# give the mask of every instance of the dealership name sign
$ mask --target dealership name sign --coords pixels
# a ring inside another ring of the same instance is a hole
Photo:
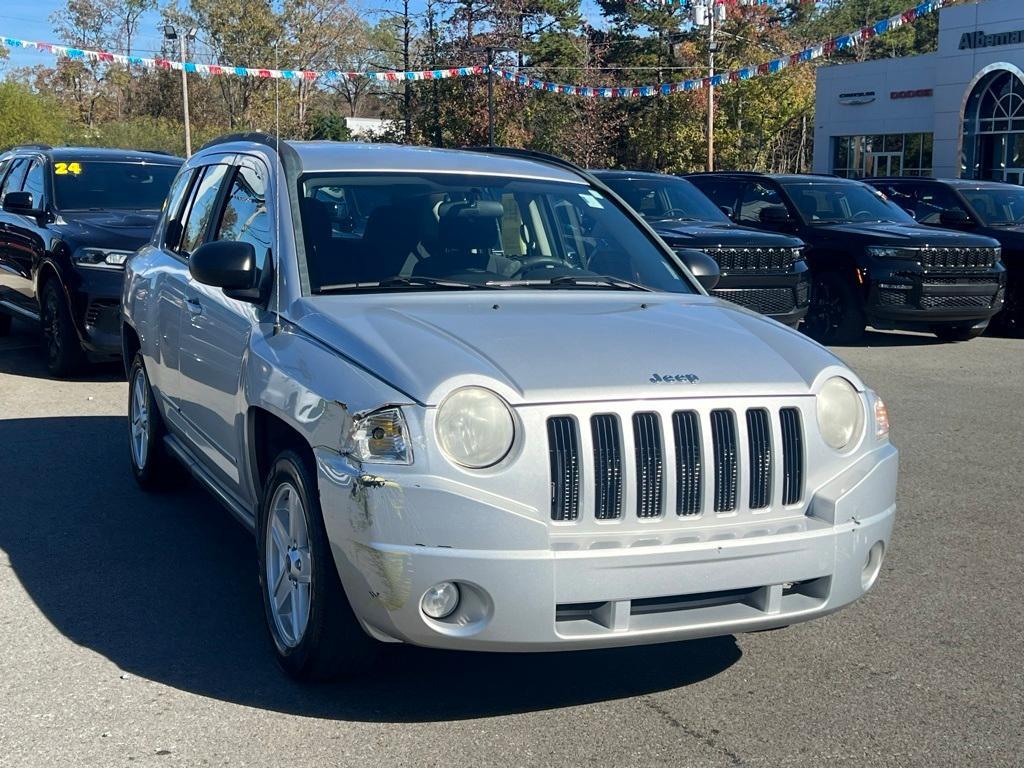
[[[990,34],[980,31],[962,33],[958,49],[975,49],[1020,44],[1024,43],[1024,30],[1020,30],[1008,32]]]

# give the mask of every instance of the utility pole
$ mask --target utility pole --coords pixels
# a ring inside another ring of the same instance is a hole
[[[491,147],[495,146],[494,115],[494,73],[495,53],[502,52],[514,52],[516,49],[501,46],[470,47],[470,52],[486,52],[486,57],[488,70],[487,75],[488,115],[488,145]]]
[[[696,27],[706,27],[708,31],[708,69],[709,73],[707,123],[706,133],[707,143],[707,150],[706,171],[710,172],[714,170],[714,127],[715,89],[711,82],[715,75],[715,55],[720,49],[720,44],[716,39],[716,22],[725,21],[727,10],[724,0],[702,0],[693,7],[693,22]],[[741,0],[741,5],[748,4]]]
[[[182,82],[183,108],[185,143],[185,154],[186,158],[190,157],[192,152],[191,139],[189,105],[187,75],[184,65],[187,55],[186,40],[194,40],[197,34],[197,28],[190,28],[184,35],[179,35],[176,27],[172,25],[165,25],[164,30],[164,38],[171,41],[179,40],[180,59],[182,66],[181,72]]]

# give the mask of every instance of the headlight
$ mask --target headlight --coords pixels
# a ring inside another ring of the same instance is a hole
[[[514,423],[510,409],[498,395],[486,389],[478,387],[468,387],[452,393],[437,409],[436,430],[439,443],[446,455],[456,463],[469,468],[478,469],[491,466],[502,460],[510,451],[514,437]]]
[[[849,381],[840,377],[833,377],[826,381],[817,395],[816,406],[818,426],[823,438],[828,445],[837,450],[841,450],[857,442],[863,433],[864,427],[864,410],[860,395]]]
[[[352,432],[353,454],[362,462],[397,464],[412,464],[412,454],[408,439],[408,433],[405,421],[400,409],[395,406],[376,411],[356,421]]]
[[[879,258],[885,258],[915,260],[920,258],[918,249],[912,248],[893,247],[885,246],[871,246],[866,249],[867,253],[872,256]]]
[[[127,251],[85,247],[77,249],[72,256],[72,261],[78,266],[109,269],[123,269],[126,261],[133,252]]]

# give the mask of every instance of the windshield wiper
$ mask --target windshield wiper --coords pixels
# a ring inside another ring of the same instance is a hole
[[[615,277],[599,275],[578,276],[570,275],[562,275],[555,278],[487,281],[486,286],[505,288],[526,287],[560,287],[564,286],[590,288],[613,288],[623,290],[635,290],[651,292],[653,289],[638,283]]]
[[[353,282],[321,286],[316,293],[321,294],[357,290],[397,287],[425,287],[447,289],[481,289],[493,287],[490,283],[486,284],[476,284],[453,280],[421,276],[401,277],[397,276],[378,281]]]

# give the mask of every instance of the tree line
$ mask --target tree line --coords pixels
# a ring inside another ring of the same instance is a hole
[[[82,48],[178,60],[178,41],[165,41],[160,51],[140,51],[141,26],[156,14],[181,32],[194,27],[198,35],[187,43],[190,60],[246,66],[318,70],[416,70],[496,62],[546,80],[569,84],[626,85],[676,81],[707,75],[708,35],[691,23],[693,2],[664,4],[654,0],[598,0],[599,18],[584,16],[579,0],[381,0],[380,7],[360,9],[343,0],[181,0],[159,8],[156,0],[70,0],[51,16],[54,42]],[[381,117],[387,121],[373,138],[386,141],[452,147],[487,143],[487,83],[484,77],[392,83],[365,79],[286,82],[256,78],[188,76],[194,147],[227,131],[280,129],[283,138],[348,139],[344,116]],[[31,141],[119,146],[184,153],[180,72],[63,58],[50,64],[17,67],[8,59],[0,89],[0,147]],[[707,95],[704,91],[628,99],[597,99],[525,89],[499,80],[495,84],[496,143],[551,152],[591,167],[631,167],[672,173],[704,169]],[[716,166],[781,172],[808,170],[812,153],[815,66],[847,60],[903,56],[935,49],[937,13],[888,34],[818,61],[716,89]],[[781,0],[761,6],[731,5],[719,28],[716,66],[719,71],[767,61],[904,10],[913,0]]]

